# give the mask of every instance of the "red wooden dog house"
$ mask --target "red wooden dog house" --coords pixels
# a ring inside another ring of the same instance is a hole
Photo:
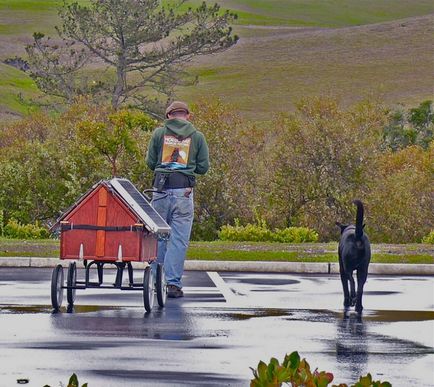
[[[170,228],[129,180],[116,178],[109,181],[101,181],[94,186],[86,193],[69,209],[57,220],[61,230],[60,259],[78,259],[102,261],[151,261],[156,258],[157,248],[157,237],[169,233]]]
[[[143,281],[139,283],[134,281],[132,262],[150,262],[155,260],[157,255],[157,243],[159,238],[168,238],[171,229],[143,196],[128,179],[114,178],[108,181],[102,181],[96,184],[60,217],[53,228],[60,226],[60,259],[83,260],[85,268],[85,281],[77,280],[76,261],[70,262],[67,274],[67,286],[64,285],[63,265],[57,265],[53,271],[51,285],[51,299],[54,310],[60,310],[63,297],[63,290],[67,289],[68,306],[73,307],[76,289],[97,288],[116,288],[122,290],[142,290],[145,309],[149,312],[153,307],[155,286],[159,306],[164,306],[167,295],[167,289],[163,265],[156,264],[156,278],[154,279],[150,266],[145,267]],[[103,270],[105,264],[115,265],[117,272],[114,284],[104,285]],[[93,265],[97,268],[98,282],[90,279],[90,269]],[[123,285],[123,273],[126,266],[128,270],[128,285]]]

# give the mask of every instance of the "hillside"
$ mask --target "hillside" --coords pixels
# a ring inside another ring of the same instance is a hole
[[[432,98],[433,83],[431,70],[433,66],[432,43],[434,24],[434,4],[429,0],[332,0],[326,2],[319,0],[219,0],[223,7],[235,10],[240,15],[235,30],[242,37],[237,45],[225,53],[214,56],[201,58],[191,65],[192,72],[201,76],[199,85],[179,90],[179,96],[190,101],[202,96],[216,96],[234,104],[248,117],[266,120],[273,113],[292,109],[294,102],[303,96],[322,94],[330,94],[340,97],[344,103],[351,103],[366,96],[377,96],[392,104],[414,105],[427,98]],[[4,0],[0,5],[0,60],[24,54],[24,46],[31,41],[31,35],[36,30],[54,35],[54,26],[57,22],[56,6],[62,2],[55,0]],[[38,91],[26,74],[0,63],[0,114],[3,118],[26,114],[30,108],[21,105],[18,96],[37,97]],[[193,0],[192,4],[200,4],[199,0]]]
[[[202,80],[194,91],[190,89],[183,90],[181,94],[190,100],[198,96],[214,95],[234,104],[248,116],[265,120],[270,113],[291,110],[294,102],[304,96],[327,94],[337,96],[345,105],[367,97],[377,97],[390,104],[416,105],[421,101],[433,97],[432,69],[434,62],[432,50],[429,49],[434,31],[434,15],[429,15],[370,25],[339,28],[294,28],[265,29],[265,34],[258,34],[243,37],[237,46],[215,58],[201,58],[193,67]]]

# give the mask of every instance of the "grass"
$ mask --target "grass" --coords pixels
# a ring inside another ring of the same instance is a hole
[[[36,97],[40,93],[33,81],[33,80],[24,73],[10,66],[0,63],[0,88],[2,92],[0,94],[0,105],[6,105],[11,108],[14,112],[25,114],[29,113],[33,108],[30,104],[22,102],[19,97],[19,92],[24,99]]]
[[[32,257],[36,256],[39,257],[59,257],[59,241],[51,239],[43,240],[23,240],[9,239],[0,237],[0,257]]]
[[[236,46],[221,54],[200,58],[190,66],[191,71],[200,76],[199,85],[179,89],[179,97],[191,102],[201,97],[216,97],[234,105],[245,117],[265,121],[269,120],[272,114],[293,109],[294,102],[305,96],[329,94],[341,99],[346,106],[366,97],[374,95],[389,104],[401,103],[407,106],[415,106],[425,99],[432,98],[432,75],[430,71],[433,64],[431,45],[434,22],[434,16],[420,16],[434,13],[434,6],[430,0],[306,0],[218,0],[222,8],[236,11],[239,16],[235,30],[242,38]],[[54,25],[59,23],[56,8],[62,0],[7,0],[0,3],[0,60],[17,55],[25,56],[24,47],[31,42],[33,31],[40,31],[54,36]],[[0,65],[0,80],[9,79],[6,85],[1,80],[0,113],[9,112],[22,115],[28,113],[28,108],[21,106],[16,97],[20,92],[36,96],[36,87],[25,74],[14,71],[8,66]],[[189,5],[199,5],[202,0],[190,0]],[[400,20],[408,17],[417,17],[413,19]],[[79,3],[89,3],[84,0]]]
[[[222,241],[206,242],[192,241],[187,253],[188,260],[255,261],[312,262],[337,262],[337,243],[317,243],[295,244],[247,242],[226,242]],[[430,245],[417,244],[403,245],[390,245],[374,244],[372,263],[415,263],[434,264],[434,248]],[[46,240],[19,240],[0,238],[0,257],[59,257],[59,241],[50,239]]]
[[[56,8],[62,4],[62,0],[4,0],[0,5],[0,10],[5,11],[16,11],[39,12],[46,12],[52,10],[56,11]]]
[[[434,12],[434,7],[432,2],[428,0],[348,0],[330,0],[326,1],[320,0],[217,0],[223,10],[229,9],[238,15],[237,25],[284,26],[306,26],[329,27],[339,27],[377,23],[409,17],[423,15]],[[184,8],[189,5],[198,6],[203,0],[190,0]],[[215,1],[208,1],[209,4]]]
[[[272,113],[292,110],[295,102],[301,98],[316,95],[333,95],[342,101],[344,105],[352,104],[362,99],[375,97],[391,105],[401,103],[406,106],[414,106],[426,99],[432,98],[432,77],[430,73],[433,63],[432,52],[429,48],[434,24],[434,16],[428,16],[403,22],[390,22],[386,24],[339,29],[323,30],[281,31],[270,36],[243,38],[238,46],[219,55],[219,65],[215,66],[215,57],[204,57],[196,61],[193,69],[202,75],[198,87],[181,90],[181,96],[188,100],[210,96],[218,97],[233,105],[245,116],[263,121],[269,119]],[[208,73],[213,68],[216,72]]]

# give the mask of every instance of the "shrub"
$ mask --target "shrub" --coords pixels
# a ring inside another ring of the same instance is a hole
[[[113,171],[133,181],[139,189],[150,188],[152,172],[147,168],[144,161],[147,147],[155,121],[143,113],[133,110],[123,110],[115,111],[103,105],[96,105],[85,99],[80,99],[64,112],[58,115],[52,115],[40,113],[0,128],[0,208],[4,210],[4,223],[13,218],[24,224],[33,223],[37,220],[46,223],[52,222],[82,194],[98,181],[112,176]]]
[[[219,227],[216,223],[216,219],[213,217],[208,217],[203,215],[199,213],[193,223],[192,230],[192,235],[191,239],[197,241],[213,241],[218,239],[218,231]]]
[[[351,201],[360,195],[366,184],[366,174],[370,173],[375,166],[375,161],[381,151],[381,137],[386,113],[380,104],[364,102],[344,110],[340,108],[337,101],[326,97],[304,99],[296,105],[297,109],[293,114],[279,117],[270,124],[272,128],[267,144],[268,155],[264,158],[270,171],[264,195],[272,209],[266,220],[275,227],[281,227],[281,222],[288,225],[296,224],[314,229],[319,233],[321,241],[334,240],[337,234],[334,221],[348,218],[352,215]],[[267,209],[267,201],[263,207]]]
[[[257,224],[251,224],[249,223],[245,226],[240,226],[238,218],[235,221],[235,226],[227,225],[222,226],[219,235],[220,240],[235,241],[251,241],[260,242],[269,241],[273,240],[272,232],[268,228],[264,220]]]
[[[430,244],[434,244],[434,230],[432,230],[429,234],[422,238],[422,243]]]
[[[0,236],[4,236],[4,210],[2,209],[0,209]]]
[[[233,222],[235,218],[239,218],[244,223],[254,220],[254,209],[260,201],[262,195],[258,187],[259,181],[266,172],[261,163],[262,151],[265,145],[265,129],[257,127],[251,122],[242,119],[234,107],[218,101],[202,101],[192,107],[194,114],[193,124],[205,135],[208,144],[211,163],[211,167],[207,174],[198,178],[195,194],[195,220],[193,232],[193,239],[208,239],[217,236],[217,231],[222,226]],[[215,226],[214,231],[207,226]],[[205,228],[201,227],[198,223],[203,224]]]
[[[264,219],[257,219],[257,224],[251,224],[249,223],[245,226],[241,226],[239,220],[235,219],[235,226],[228,225],[222,226],[218,235],[221,240],[232,241],[276,242],[285,243],[295,243],[316,242],[318,239],[318,233],[311,229],[304,227],[290,227],[282,229],[276,229],[273,231],[269,229]]]
[[[281,365],[278,360],[273,357],[268,364],[260,361],[256,370],[251,367],[254,377],[251,381],[250,387],[276,387],[280,386],[284,383],[296,387],[306,386],[319,387],[326,387],[332,382],[334,377],[332,373],[324,371],[318,371],[316,368],[312,373],[309,363],[304,359],[301,360],[297,351],[285,356],[284,360]],[[350,387],[391,387],[390,382],[373,381],[372,376],[369,374],[362,377],[354,384]],[[346,384],[333,385],[333,387],[348,387],[347,383]]]
[[[27,224],[23,225],[14,219],[10,219],[6,226],[4,228],[4,236],[9,238],[18,239],[45,239],[49,237],[49,233],[47,229],[43,227],[40,227],[38,223],[34,224]]]
[[[385,127],[383,135],[384,139],[384,145],[394,151],[413,145],[418,145],[427,150],[434,137],[434,115],[433,102],[429,100],[422,102],[419,106],[408,111],[396,110],[391,112],[389,122]]]
[[[366,208],[366,222],[371,241],[386,243],[405,243],[418,242],[434,228],[434,218],[432,210],[434,202],[434,198],[432,194],[432,185],[434,149],[434,142],[425,150],[418,146],[410,146],[398,151],[385,153],[377,159],[378,167],[373,171],[368,184],[368,191],[365,196]]]
[[[273,240],[277,242],[286,243],[296,243],[317,242],[318,240],[318,233],[314,230],[310,229],[306,227],[289,227],[282,229],[276,229],[273,234]]]

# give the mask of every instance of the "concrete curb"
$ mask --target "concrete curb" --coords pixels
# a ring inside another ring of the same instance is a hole
[[[232,271],[236,272],[240,271],[253,272],[262,272],[299,273],[325,274],[329,273],[329,263],[278,262],[272,261],[206,261],[194,260],[188,261],[185,262],[185,270],[216,271]]]
[[[434,275],[434,265],[430,264],[394,264],[374,263],[369,264],[369,274],[390,275],[428,275],[426,276]],[[339,263],[330,263],[330,273],[335,274],[339,273]]]
[[[339,265],[337,262],[327,263],[293,262],[257,261],[218,261],[196,260],[187,260],[185,263],[185,270],[198,271],[222,271],[245,272],[297,273],[318,274],[339,274]],[[372,263],[369,267],[369,274],[392,275],[415,275],[434,276],[434,264],[392,264]],[[57,258],[27,257],[0,257],[0,267],[35,267],[39,268],[48,267],[54,267],[59,264],[66,268],[69,264],[70,260],[61,260]],[[146,267],[147,263],[133,262],[133,267],[139,269]]]

